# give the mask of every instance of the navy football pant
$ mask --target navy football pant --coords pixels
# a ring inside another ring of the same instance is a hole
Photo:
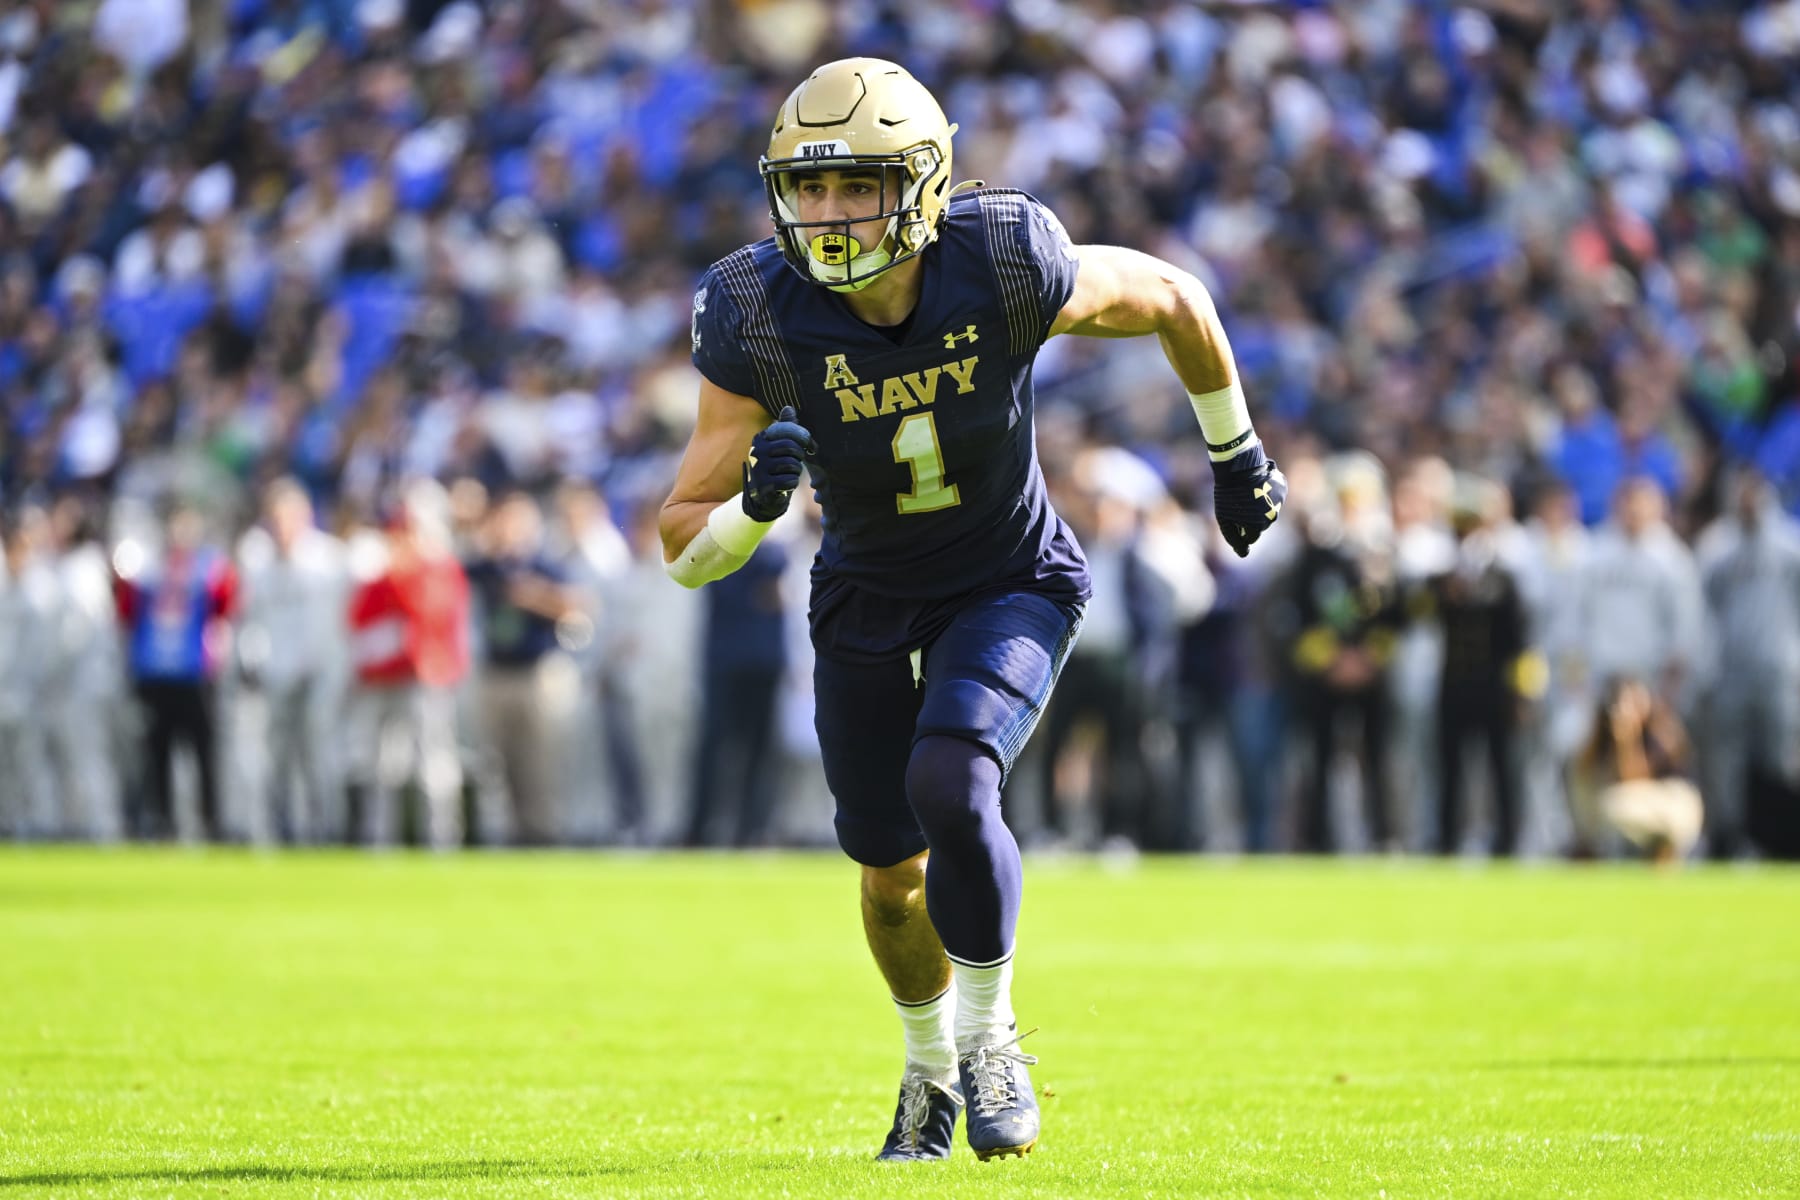
[[[890,867],[930,847],[926,900],[936,930],[952,958],[979,964],[999,960],[1011,951],[1021,889],[1018,848],[1000,813],[1000,787],[1037,721],[1080,624],[1080,610],[1027,591],[999,594],[970,603],[923,652],[923,680],[916,681],[908,657],[869,665],[818,658],[815,665],[816,721],[827,780],[836,801],[839,844],[852,859],[869,866]]]

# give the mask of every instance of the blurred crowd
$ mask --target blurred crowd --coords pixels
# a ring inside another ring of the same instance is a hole
[[[1053,341],[1038,366],[1041,459],[1092,559],[1098,592],[1064,685],[1007,793],[1016,826],[1037,845],[1518,853],[1794,854],[1800,794],[1800,4],[1641,0],[1289,3],[1092,0],[606,0],[22,0],[0,15],[0,832],[17,837],[169,837],[458,844],[829,842],[829,810],[810,745],[803,596],[817,514],[798,513],[753,568],[691,596],[663,580],[653,524],[695,404],[686,333],[692,284],[709,261],[768,230],[755,164],[779,99],[818,61],[861,52],[906,62],[958,122],[957,175],[1030,190],[1056,208],[1075,240],[1135,245],[1195,271],[1218,298],[1263,436],[1296,485],[1281,527],[1240,564],[1210,534],[1206,454],[1155,342]]]

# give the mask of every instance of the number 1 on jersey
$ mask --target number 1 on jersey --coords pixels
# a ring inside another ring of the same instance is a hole
[[[946,486],[943,481],[944,466],[933,413],[913,413],[903,419],[892,441],[894,460],[910,465],[913,483],[912,491],[897,496],[897,511],[902,514],[915,514],[935,511],[958,505],[960,501],[958,487],[953,484]]]

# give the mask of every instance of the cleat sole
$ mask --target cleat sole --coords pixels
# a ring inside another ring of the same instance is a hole
[[[988,1161],[992,1159],[1008,1157],[1016,1157],[1023,1158],[1032,1151],[1036,1144],[1036,1139],[1019,1146],[1005,1147],[974,1151],[979,1161]]]

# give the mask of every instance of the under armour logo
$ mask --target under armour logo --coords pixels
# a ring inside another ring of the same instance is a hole
[[[1272,489],[1272,484],[1266,482],[1253,490],[1252,494],[1255,499],[1261,500],[1269,505],[1265,516],[1271,521],[1275,520],[1281,510],[1281,504],[1270,500]]]
[[[955,349],[959,342],[973,342],[979,340],[976,324],[969,324],[963,333],[947,333],[943,335],[946,349]]]

